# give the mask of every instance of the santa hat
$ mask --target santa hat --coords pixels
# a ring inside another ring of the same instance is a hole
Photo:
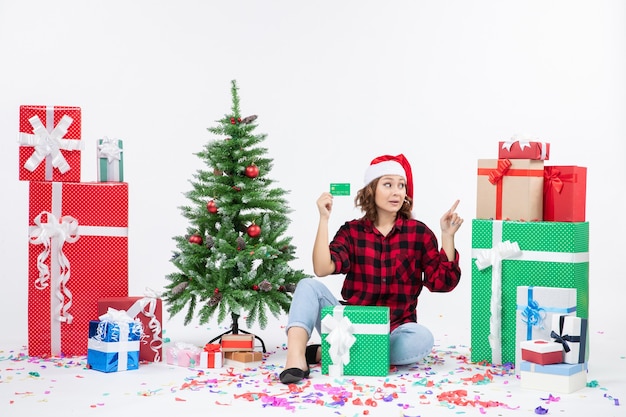
[[[411,166],[403,154],[396,155],[398,156],[385,155],[374,158],[371,162],[365,173],[364,182],[366,185],[375,179],[385,175],[399,175],[405,178],[406,182],[406,194],[413,200],[413,182]]]

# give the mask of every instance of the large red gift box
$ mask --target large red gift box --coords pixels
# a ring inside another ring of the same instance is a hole
[[[544,221],[567,222],[585,222],[587,169],[586,167],[574,166],[546,166],[544,169],[544,184],[543,215]]]
[[[19,180],[31,181],[81,182],[81,107],[53,106],[36,106],[22,105],[20,108],[18,141],[20,145],[19,150]]]
[[[128,296],[128,183],[70,183],[33,181],[29,185],[29,223],[30,227],[28,301],[28,353],[32,356],[74,356],[87,354],[89,321],[97,318],[97,301],[102,298]]]
[[[162,359],[162,300],[154,296],[146,296],[144,297],[115,297],[102,299],[98,301],[98,316],[102,315],[107,313],[109,307],[119,310],[123,310],[132,317],[140,320],[143,325],[143,330],[140,342],[140,346],[139,357],[140,361],[155,362],[160,362]]]
[[[499,142],[498,157],[500,159],[522,159],[545,160],[549,160],[550,144],[545,142],[518,140],[505,141]]]
[[[520,159],[479,159],[477,174],[477,194],[476,219],[539,221],[542,221],[543,207],[544,162],[540,160]]]

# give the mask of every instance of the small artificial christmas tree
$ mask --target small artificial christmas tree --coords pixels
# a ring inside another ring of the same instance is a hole
[[[185,194],[192,204],[180,207],[182,213],[190,222],[186,236],[174,236],[177,248],[171,260],[178,271],[167,275],[169,282],[163,297],[172,316],[188,307],[184,321],[186,325],[197,315],[200,325],[208,322],[217,310],[218,323],[222,323],[229,312],[233,320],[232,333],[238,333],[237,319],[244,313],[247,327],[257,321],[263,329],[267,324],[267,309],[276,317],[282,312],[288,312],[292,293],[299,280],[306,276],[302,271],[291,269],[288,263],[294,259],[295,248],[291,243],[291,238],[284,235],[290,222],[286,214],[290,211],[285,197],[287,191],[272,187],[273,181],[268,177],[273,161],[266,157],[267,149],[258,145],[266,138],[266,134],[254,134],[256,115],[241,118],[237,84],[232,80],[232,113],[224,116],[216,127],[207,128],[219,138],[208,143],[198,155],[210,169],[199,169],[190,182],[193,188]]]

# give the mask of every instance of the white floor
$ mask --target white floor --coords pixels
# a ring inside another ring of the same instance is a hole
[[[298,416],[397,416],[410,417],[474,415],[509,416],[536,415],[537,406],[549,410],[547,415],[576,416],[591,415],[607,417],[626,416],[626,360],[625,349],[616,330],[604,330],[591,335],[588,387],[570,394],[522,389],[516,376],[498,368],[469,364],[469,333],[467,329],[460,329],[450,320],[440,317],[434,325],[437,342],[433,354],[425,363],[395,370],[387,378],[351,377],[336,379],[321,375],[319,367],[313,367],[310,380],[290,388],[278,382],[277,376],[283,368],[285,353],[285,339],[280,322],[272,323],[264,330],[259,332],[266,344],[267,354],[261,366],[251,369],[213,369],[205,372],[158,363],[141,365],[139,370],[106,374],[87,369],[85,357],[47,360],[27,357],[22,344],[10,345],[0,342],[0,417],[27,416],[125,416],[138,415],[205,416],[209,413],[264,416],[289,415],[296,411]],[[193,327],[181,328],[174,320],[165,326],[167,336],[175,335],[177,340],[199,344],[220,333],[221,328]],[[456,392],[457,404],[438,401],[438,396]]]

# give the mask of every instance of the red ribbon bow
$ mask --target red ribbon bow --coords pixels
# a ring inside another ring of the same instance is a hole
[[[551,169],[544,169],[544,193],[546,193],[551,185],[556,191],[556,192],[560,194],[563,188],[563,182],[560,177],[561,173],[558,169],[553,168]]]
[[[221,347],[220,344],[215,344],[207,343],[204,347],[204,351],[207,352],[219,352]]]
[[[508,159],[499,159],[498,162],[497,168],[489,173],[489,180],[491,184],[495,184],[501,180],[512,164],[512,162]]]

